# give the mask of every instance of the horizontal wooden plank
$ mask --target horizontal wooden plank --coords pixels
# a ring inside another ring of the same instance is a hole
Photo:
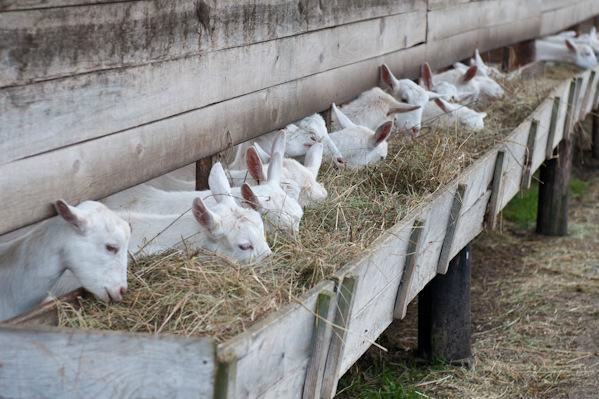
[[[502,25],[532,18],[538,16],[541,0],[529,0],[525,1],[517,0],[491,0],[489,1],[472,2],[456,5],[455,7],[433,10],[428,13],[428,30],[427,41],[433,41],[450,37],[470,31],[497,25]]]
[[[302,303],[292,303],[249,329],[243,333],[218,346],[218,358],[237,358],[235,381],[235,393],[230,397],[259,397],[268,396],[268,392],[274,390],[278,393],[281,388],[277,385],[282,381],[291,378],[298,384],[302,384],[293,388],[285,387],[289,392],[293,392],[296,397],[301,397],[301,393],[307,365],[311,354],[311,340],[314,323],[314,309],[319,293],[328,290],[333,290],[335,284],[331,281],[324,281],[298,300]]]
[[[592,0],[579,0],[574,2],[568,1],[567,6],[562,7],[548,11],[542,13],[540,35],[538,36],[542,36],[556,33],[578,23],[593,17],[599,14],[599,2]]]
[[[132,68],[117,69],[0,90],[0,164],[8,162],[155,121],[304,77],[413,46],[425,40],[425,12],[415,12],[350,24],[297,36],[161,63]]]
[[[120,2],[124,1],[131,2],[148,1],[146,0],[3,0],[0,4],[0,12],[8,11],[23,10],[39,9],[59,7],[66,7],[84,5],[88,5]]]
[[[384,62],[400,74],[415,77],[424,58],[424,46],[422,45],[328,71],[190,112],[113,135],[24,159],[0,166],[0,187],[11,187],[10,191],[3,191],[2,198],[8,206],[0,209],[0,234],[43,219],[54,214],[50,203],[61,197],[76,204],[84,199],[99,199],[126,188],[191,163],[204,157],[226,149],[230,143],[236,144],[313,113],[328,108],[331,102],[345,103],[362,91],[378,83],[378,66]]]
[[[64,329],[0,326],[0,390],[2,397],[19,398],[72,398],[91,397],[96,398],[183,397],[212,399],[215,367],[215,348],[213,340],[208,338],[155,337],[146,335]]]
[[[473,55],[474,49],[478,48],[482,52],[494,49],[515,43],[524,40],[536,37],[540,26],[540,16],[533,17],[506,24],[484,27],[458,34],[454,36],[433,41],[427,42],[427,61],[434,67],[444,67],[452,64],[457,60],[467,58]]]
[[[58,4],[50,8],[0,13],[0,42],[4,43],[0,51],[0,87],[16,85],[106,69],[141,65],[282,38],[338,25],[417,10],[425,10],[426,0],[381,0],[373,2],[344,0],[333,2],[278,0],[261,1],[247,0],[192,1],[188,0],[160,0],[156,1],[117,1],[88,4],[84,2],[66,2],[70,7]],[[7,5],[3,3],[0,8],[13,9],[19,5]]]

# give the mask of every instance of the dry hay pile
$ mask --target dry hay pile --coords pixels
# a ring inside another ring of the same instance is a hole
[[[488,106],[474,104],[470,106],[488,112],[485,131],[472,132],[459,128],[448,129],[426,128],[433,121],[423,121],[424,127],[420,136],[413,140],[397,136],[391,139],[388,159],[380,164],[356,171],[338,171],[330,165],[323,165],[320,178],[329,192],[328,201],[306,210],[299,237],[291,238],[275,235],[269,238],[274,255],[259,264],[241,266],[211,254],[199,251],[176,251],[131,261],[129,275],[129,292],[121,304],[107,305],[93,299],[82,299],[76,307],[66,303],[60,305],[60,322],[61,326],[189,335],[208,335],[224,340],[243,331],[263,316],[297,299],[306,291],[333,273],[362,251],[387,229],[396,223],[408,212],[458,175],[462,170],[503,139],[537,107],[551,88],[573,74],[573,68],[554,68],[538,80],[516,80],[500,82],[506,90],[505,98]]]

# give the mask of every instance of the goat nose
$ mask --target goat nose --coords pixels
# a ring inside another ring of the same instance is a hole
[[[121,296],[124,296],[125,295],[127,291],[127,287],[122,287],[121,286],[120,291]]]

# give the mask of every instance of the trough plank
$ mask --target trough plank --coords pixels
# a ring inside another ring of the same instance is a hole
[[[319,294],[324,291],[333,291],[334,285],[333,281],[324,281],[298,299],[299,303],[293,303],[272,314],[262,321],[251,327],[243,333],[219,345],[218,356],[223,359],[237,359],[236,374],[230,377],[235,381],[235,392],[230,393],[230,397],[238,398],[257,397],[267,397],[283,389],[301,397],[303,383],[306,375],[306,368],[312,352],[312,334],[314,326],[314,311]],[[294,381],[298,385],[294,387],[279,385],[283,380]]]
[[[333,26],[417,10],[425,10],[426,0],[397,1],[393,0],[364,1],[346,0],[320,3],[316,0],[270,0],[266,1],[244,0],[192,1],[184,0],[128,1],[81,2],[66,1],[43,4],[31,0],[26,4],[6,4],[6,0],[0,4],[0,10],[24,10],[0,13],[0,42],[4,43],[0,51],[0,87],[16,85],[106,69],[142,65],[292,36]]]
[[[102,136],[204,107],[208,105],[374,57],[410,47],[425,40],[424,12],[413,12],[399,15],[364,21],[277,40],[144,66],[113,69],[0,90],[0,164]]]
[[[156,337],[138,334],[87,331],[83,330],[28,328],[0,325],[0,391],[2,397],[19,398],[113,398],[166,397],[213,398],[215,363],[215,348],[213,340],[209,338]]]

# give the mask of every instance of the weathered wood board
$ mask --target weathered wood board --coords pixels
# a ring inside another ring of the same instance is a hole
[[[27,84],[33,82],[108,69],[136,66],[182,58],[214,51],[269,41],[344,24],[418,10],[425,11],[426,0],[399,1],[395,0],[364,1],[346,0],[331,2],[280,0],[257,1],[251,0],[215,0],[200,1],[178,0],[134,1],[60,1],[4,0],[0,5],[0,40],[3,44],[0,54],[0,87]]]
[[[82,397],[105,398],[176,397],[213,399],[215,360],[215,346],[212,338],[153,337],[148,335],[63,329],[0,326],[0,396],[10,398],[78,398]]]
[[[426,39],[425,12],[413,12],[340,26],[276,40],[159,63],[129,68],[116,68],[90,74],[85,74],[28,85],[0,89],[0,165],[8,162],[103,136],[205,107],[209,105],[333,69],[413,46]],[[210,129],[197,132],[203,136],[214,136]]]

